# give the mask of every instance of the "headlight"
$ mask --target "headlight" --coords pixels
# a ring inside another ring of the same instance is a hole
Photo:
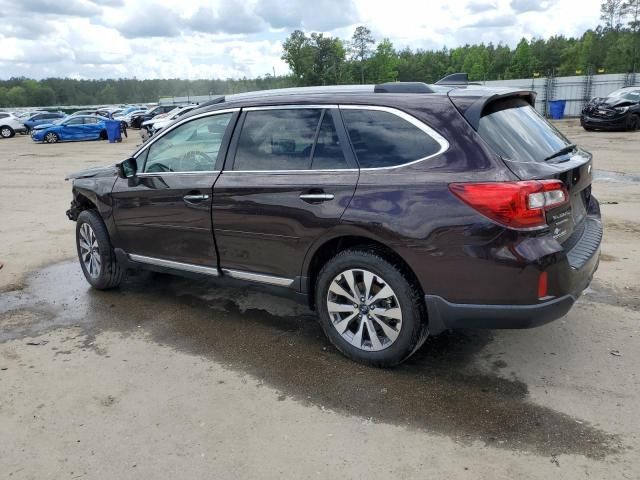
[[[614,107],[614,110],[619,113],[624,113],[628,111],[629,109],[628,105],[623,107]]]

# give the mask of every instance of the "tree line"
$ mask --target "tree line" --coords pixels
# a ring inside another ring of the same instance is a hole
[[[359,83],[380,83],[390,81],[415,81],[434,82],[450,73],[467,71],[471,81],[523,78],[552,75],[559,76],[592,73],[624,73],[637,71],[640,67],[640,0],[604,0],[601,6],[601,26],[585,31],[578,39],[559,35],[544,39],[522,39],[514,49],[502,44],[484,43],[437,50],[395,48],[389,39],[375,40],[367,26],[358,26],[350,39],[342,39],[318,33],[308,34],[296,29],[284,42],[282,58],[290,68],[291,74],[282,76],[266,75],[258,78],[197,80],[165,79],[140,80],[125,79],[82,80],[63,78],[49,78],[37,81],[25,78],[13,78],[0,82],[0,107],[107,104],[154,102],[161,97],[229,94],[262,89],[301,86]]]

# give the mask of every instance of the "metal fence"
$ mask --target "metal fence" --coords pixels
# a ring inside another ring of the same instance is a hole
[[[585,104],[593,97],[605,97],[612,91],[623,87],[640,85],[640,74],[630,73],[626,74],[590,74],[578,76],[556,77],[546,77],[531,79],[521,79],[490,81],[482,82],[486,86],[519,88],[531,90],[537,92],[536,109],[542,114],[549,116],[549,102],[555,100],[566,100],[565,116],[579,116]]]
[[[544,77],[529,79],[500,80],[482,82],[487,86],[521,88],[537,92],[536,108],[542,115],[549,116],[549,102],[555,100],[566,100],[565,116],[579,116],[585,104],[593,97],[604,97],[615,89],[629,86],[640,85],[640,74],[630,73],[626,74],[590,74],[578,76],[554,77]],[[191,96],[163,97],[158,100],[160,104],[202,103],[218,96],[210,94],[211,95]]]

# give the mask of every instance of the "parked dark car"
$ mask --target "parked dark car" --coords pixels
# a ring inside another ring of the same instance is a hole
[[[168,112],[176,108],[179,105],[159,105],[152,108],[141,114],[133,115],[130,122],[130,127],[140,129],[143,122],[151,119],[157,115]]]
[[[617,90],[611,93],[605,98],[593,98],[584,108],[581,115],[581,124],[585,130],[636,130],[640,129],[640,86],[628,87]]]
[[[77,249],[84,276],[98,290],[119,286],[127,269],[138,268],[236,279],[278,287],[309,301],[331,342],[349,358],[375,366],[395,366],[416,351],[428,336],[450,328],[525,328],[543,324],[565,315],[590,281],[598,265],[602,228],[598,201],[591,193],[592,155],[573,144],[534,110],[534,92],[476,87],[445,87],[411,83],[397,83],[366,87],[325,87],[279,90],[221,97],[195,110],[162,131],[120,164],[73,174],[73,200],[67,215],[76,222]]]

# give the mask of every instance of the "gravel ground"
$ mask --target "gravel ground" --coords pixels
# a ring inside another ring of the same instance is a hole
[[[23,136],[0,141],[0,264],[0,405],[0,477],[13,479],[70,478],[104,479],[215,478],[438,478],[457,479],[640,478],[639,362],[640,358],[640,133],[583,132],[575,120],[557,122],[570,139],[595,154],[595,195],[600,199],[606,228],[600,267],[590,288],[564,319],[530,331],[458,331],[433,338],[406,364],[394,370],[375,370],[346,361],[327,343],[311,312],[291,301],[256,290],[163,275],[137,274],[116,291],[102,292],[89,289],[75,260],[74,225],[64,215],[71,197],[65,174],[91,166],[112,163],[127,156],[139,140],[135,131],[121,145],[98,142],[40,145]]]

